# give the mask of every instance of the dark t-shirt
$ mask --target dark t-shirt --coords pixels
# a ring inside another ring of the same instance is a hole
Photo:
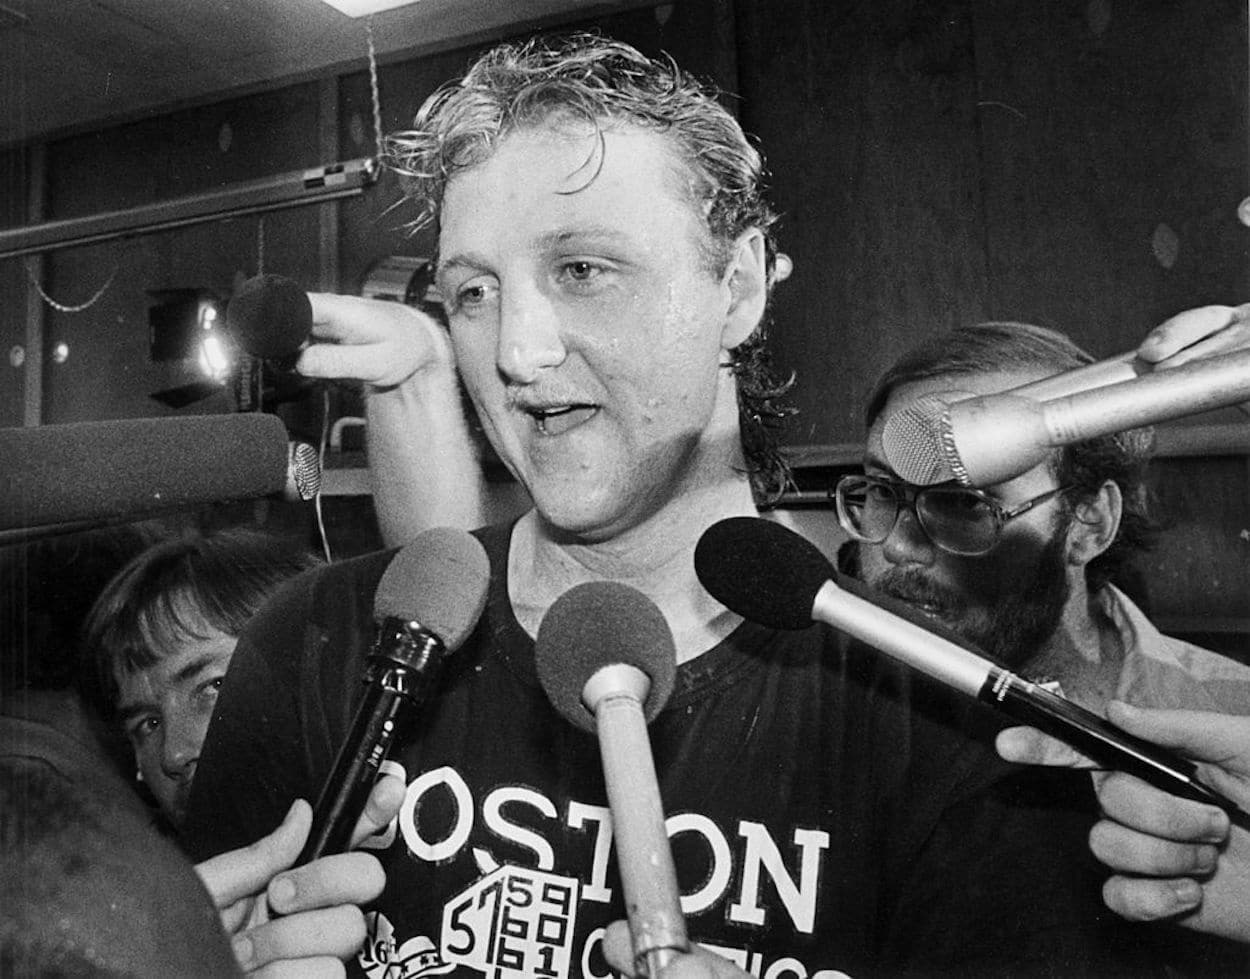
[[[1100,873],[1084,845],[1093,807],[1087,774],[1014,768],[997,759],[990,744],[998,722],[981,705],[931,684],[823,626],[783,633],[746,622],[716,648],[679,667],[676,690],[649,730],[690,936],[732,958],[751,973],[778,978],[917,974],[1106,976],[1144,973],[1125,957],[1120,927],[1099,900]],[[480,532],[493,568],[487,611],[466,645],[452,657],[440,694],[392,756],[405,768],[408,797],[380,855],[387,872],[387,890],[370,912],[370,937],[355,967],[370,976],[606,976],[599,942],[606,923],[625,916],[611,843],[610,820],[595,737],[570,726],[548,703],[535,677],[532,642],[511,613],[506,581],[508,526]],[[197,859],[249,843],[276,826],[295,797],[315,798],[350,724],[372,635],[372,598],[391,551],[316,570],[291,583],[251,624],[239,644],[199,766],[185,836]]]

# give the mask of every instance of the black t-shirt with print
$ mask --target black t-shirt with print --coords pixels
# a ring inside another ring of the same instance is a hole
[[[910,974],[1105,976],[1143,973],[1124,943],[1124,927],[1100,905],[1101,872],[1085,849],[1093,806],[1087,774],[1008,767],[991,750],[997,720],[981,705],[942,688],[824,626],[783,633],[745,622],[720,645],[679,668],[675,693],[649,729],[690,938],[727,955],[752,974],[777,979]],[[532,641],[517,623],[507,598],[508,525],[479,532],[493,565],[488,608],[468,643],[451,658],[441,691],[392,755],[404,770],[409,792],[395,825],[376,844],[387,874],[387,890],[369,911],[370,936],[353,969],[377,979],[441,975],[606,976],[600,945],[603,926],[624,916],[597,741],[556,714],[536,681]],[[199,766],[184,839],[197,859],[252,842],[278,825],[294,798],[315,799],[350,724],[373,634],[372,597],[393,550],[318,569],[294,581],[252,621],[239,644]]]

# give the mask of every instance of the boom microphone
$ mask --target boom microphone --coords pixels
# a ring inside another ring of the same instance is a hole
[[[938,394],[920,398],[891,415],[883,430],[883,452],[892,469],[905,481],[923,486],[954,479],[966,486],[990,486],[1014,477],[1042,463],[1054,448],[1105,435],[1240,403],[1250,397],[1250,348],[1226,354],[1194,361],[1176,368],[1042,402],[1010,392],[951,401]]]
[[[420,534],[395,554],[382,576],[375,594],[376,637],[363,674],[364,694],[314,808],[312,829],[298,863],[347,850],[382,762],[386,759],[396,736],[410,725],[438,686],[447,659],[466,641],[484,610],[490,574],[489,562],[481,543],[466,531],[435,527]]]
[[[972,646],[906,604],[877,593],[853,579],[841,579],[819,549],[794,532],[764,519],[744,517],[722,520],[704,532],[695,550],[696,572],[705,589],[721,603],[746,618],[777,629],[803,629],[817,620],[839,629],[951,687],[992,706],[1020,722],[1032,725],[1076,748],[1105,767],[1122,769],[1169,792],[1221,807],[1241,825],[1250,825],[1250,814],[1196,778],[1196,765],[1166,750],[1123,731],[1096,714],[993,663]]]
[[[277,362],[281,365],[290,365],[310,336],[312,327],[312,307],[307,293],[291,279],[266,273],[244,281],[228,302],[226,310],[226,328],[243,350],[251,356]]]
[[[536,639],[535,655],[539,679],[553,705],[567,720],[584,730],[597,732],[636,969],[653,977],[680,951],[688,951],[689,945],[646,725],[662,709],[672,690],[676,672],[675,647],[666,621],[654,602],[625,584],[604,581],[581,584],[562,594],[544,615]]]
[[[247,413],[72,423],[0,430],[0,530],[115,519],[208,502],[281,494],[290,499],[311,499],[321,487],[316,449],[307,444],[289,442],[285,426],[275,414]]]

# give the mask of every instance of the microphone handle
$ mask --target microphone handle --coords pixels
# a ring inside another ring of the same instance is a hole
[[[297,862],[301,865],[325,855],[345,852],[350,847],[351,835],[367,800],[382,762],[388,755],[395,731],[400,723],[406,722],[412,703],[397,691],[403,682],[404,668],[392,667],[378,683],[369,685],[354,717],[352,726],[318,798],[309,837]]]
[[[828,580],[816,594],[812,616],[940,681],[997,708],[1022,723],[1030,724],[1082,751],[1101,765],[1129,772],[1166,791],[1220,807],[1239,825],[1250,827],[1250,817],[1233,802],[1195,778],[1196,766],[1174,753],[1129,734],[1099,716],[1000,667],[988,659],[958,645],[843,588]]]
[[[670,844],[664,825],[663,811],[648,733],[640,701],[627,692],[603,697],[594,710],[619,866],[638,976],[654,976],[671,961],[676,953],[689,947]]]
[[[1003,669],[992,667],[978,696],[980,700],[999,707],[1018,720],[1066,742],[1105,767],[1124,771],[1172,794],[1222,808],[1237,825],[1250,830],[1250,816],[1234,802],[1197,779],[1197,768],[1194,763],[1154,744],[1132,735],[1096,714],[1067,699]]]
[[[389,617],[382,623],[379,637],[365,673],[365,693],[355,713],[352,724],[314,806],[312,826],[307,841],[297,861],[298,866],[325,855],[344,852],[350,848],[352,834],[365,806],[382,763],[388,756],[397,731],[411,723],[432,692],[448,654],[441,640],[416,622]]]
[[[1152,365],[1138,359],[1133,351],[1036,381],[1001,393],[1027,397],[1039,402],[1047,402],[1058,398],[1131,380],[1150,372]]]
[[[1240,403],[1250,397],[1250,348],[1214,357],[1200,359],[1170,370],[1146,374],[1135,379],[1043,402],[1042,412],[1051,446],[1058,446],[1158,422],[1166,421]]]

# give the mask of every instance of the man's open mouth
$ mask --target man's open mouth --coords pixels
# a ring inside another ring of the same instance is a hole
[[[598,406],[586,404],[573,404],[543,409],[538,409],[531,411],[540,433],[549,436],[557,436],[574,428],[587,421],[597,413]]]

